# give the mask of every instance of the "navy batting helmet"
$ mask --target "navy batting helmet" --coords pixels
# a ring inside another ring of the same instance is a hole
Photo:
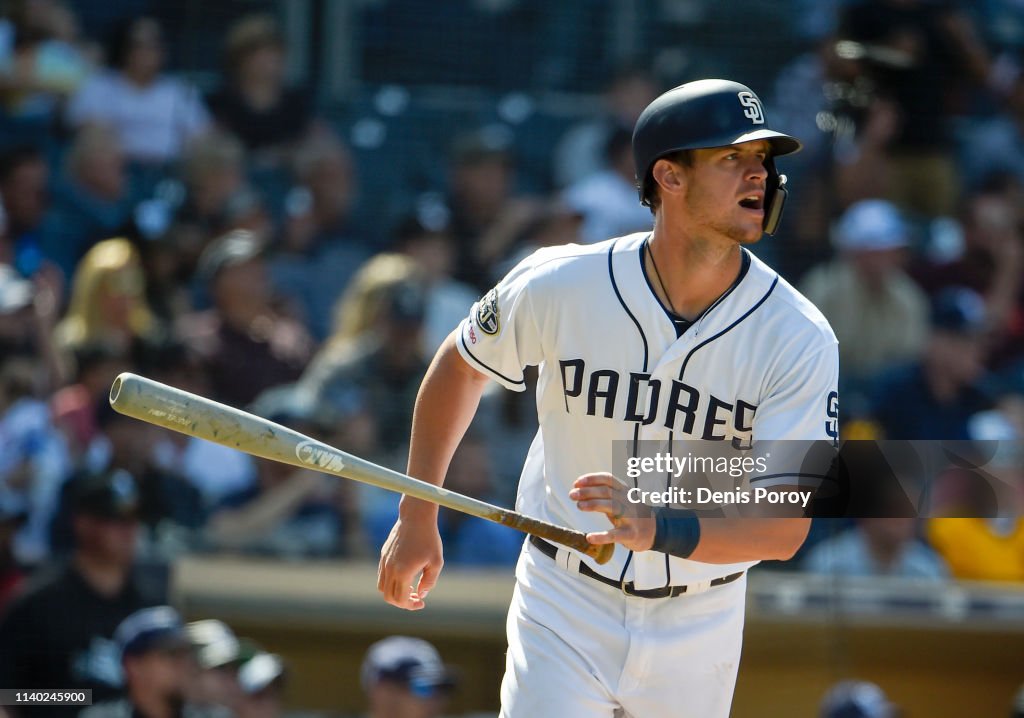
[[[642,204],[649,206],[654,183],[651,169],[658,159],[678,151],[719,147],[755,140],[768,140],[772,151],[765,163],[768,174],[765,202],[764,232],[774,234],[778,226],[787,192],[785,188],[786,178],[777,172],[773,157],[798,151],[802,145],[797,139],[767,128],[762,102],[750,88],[732,81],[717,79],[706,79],[683,84],[659,96],[642,112],[635,126],[632,141],[637,184]]]

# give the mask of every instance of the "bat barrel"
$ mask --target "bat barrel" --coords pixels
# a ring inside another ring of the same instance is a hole
[[[123,373],[115,379],[110,391],[110,404],[119,413],[181,433],[245,452],[255,456],[362,482],[431,502],[497,522],[506,510],[483,501],[439,487],[365,460],[266,419],[188,392],[130,373]]]
[[[283,426],[241,410],[214,401],[128,372],[119,375],[112,384],[109,398],[111,406],[120,413],[171,430],[261,457],[366,483],[486,519],[515,526],[521,530],[567,544],[594,557],[600,564],[608,560],[609,553],[587,543],[582,533],[529,518],[477,499],[439,487],[365,460]]]

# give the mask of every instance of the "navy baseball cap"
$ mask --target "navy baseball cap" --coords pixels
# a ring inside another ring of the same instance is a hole
[[[425,318],[427,297],[425,291],[419,284],[409,281],[404,281],[398,283],[391,288],[386,306],[390,318],[396,321],[408,324],[420,324]]]
[[[842,681],[831,688],[823,700],[820,712],[820,718],[896,718],[898,714],[897,707],[891,703],[878,685],[864,681]]]
[[[361,681],[366,692],[378,682],[386,681],[404,685],[417,697],[426,698],[452,690],[457,684],[453,670],[443,664],[437,650],[425,640],[402,636],[393,636],[377,642],[369,648],[361,668]]]
[[[82,514],[105,519],[129,520],[138,518],[140,505],[138,490],[135,480],[127,471],[117,469],[81,479],[73,491],[72,511],[76,514]]]
[[[987,313],[984,299],[974,290],[964,287],[950,287],[940,291],[933,300],[931,310],[931,323],[933,329],[958,334],[980,334],[987,329]]]
[[[190,648],[190,644],[184,625],[178,613],[169,606],[157,606],[136,611],[123,620],[115,630],[114,639],[121,651],[122,657],[142,654],[156,650],[173,650]]]

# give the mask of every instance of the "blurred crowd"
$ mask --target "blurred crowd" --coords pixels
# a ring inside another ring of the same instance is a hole
[[[135,567],[158,567],[189,551],[237,552],[292,559],[375,556],[396,515],[398,497],[152,428],[111,411],[106,399],[113,377],[126,369],[243,408],[382,464],[403,470],[414,395],[431,356],[476,300],[524,256],[542,245],[595,241],[651,227],[651,214],[637,202],[630,145],[632,122],[658,92],[690,79],[640,55],[606,76],[605,87],[546,139],[551,148],[538,163],[512,122],[449,127],[430,157],[396,157],[396,164],[430,165],[429,184],[410,196],[376,196],[396,166],[369,166],[362,152],[379,125],[341,122],[313,88],[292,82],[286,72],[293,49],[275,15],[239,15],[220,39],[221,72],[201,86],[171,63],[178,37],[155,15],[131,14],[84,33],[73,5],[57,0],[5,0],[0,18],[0,611],[52,611],[52,592],[76,591],[94,610],[108,649],[120,621],[141,602]],[[844,438],[1001,440],[1017,448],[1002,459],[1023,485],[1024,401],[1024,41],[1014,45],[1000,23],[1024,24],[1024,7],[1010,0],[969,3],[952,0],[790,0],[797,41],[771,86],[758,87],[773,124],[803,139],[804,151],[780,164],[793,190],[782,232],[753,248],[822,309],[839,337],[842,365],[839,409]],[[817,522],[800,564],[813,572],[1024,581],[1024,521],[1004,519],[872,519],[855,522]],[[521,463],[537,428],[533,397],[497,391],[488,395],[448,474],[448,488],[511,506]],[[511,565],[521,546],[520,533],[444,510],[440,520],[449,565]],[[389,85],[369,90],[383,117],[399,115],[411,90]],[[97,671],[116,665],[97,655]]]

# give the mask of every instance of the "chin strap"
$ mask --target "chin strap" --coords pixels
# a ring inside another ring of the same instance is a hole
[[[769,158],[764,164],[769,173],[766,184],[765,207],[765,215],[763,221],[763,231],[772,237],[776,232],[780,223],[785,202],[789,192],[786,187],[787,177],[778,173],[773,159]]]

